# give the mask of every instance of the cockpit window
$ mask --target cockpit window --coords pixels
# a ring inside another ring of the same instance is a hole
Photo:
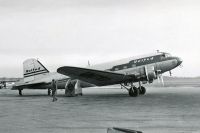
[[[163,52],[160,57],[161,60],[164,60],[166,58],[171,57],[171,54],[167,53],[165,53]]]
[[[165,57],[171,57],[171,55],[167,53],[166,52]]]

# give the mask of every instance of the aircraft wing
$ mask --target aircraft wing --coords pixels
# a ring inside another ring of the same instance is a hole
[[[57,72],[64,75],[69,76],[73,78],[79,79],[83,81],[91,83],[98,86],[110,85],[115,84],[122,83],[123,81],[132,80],[133,80],[133,77],[128,75],[118,73],[107,71],[98,70],[94,69],[85,68],[75,67],[65,66],[57,69]]]

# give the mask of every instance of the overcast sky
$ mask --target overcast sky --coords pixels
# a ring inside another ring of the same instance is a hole
[[[183,60],[183,68],[177,68],[171,72],[176,76],[200,76],[200,4],[199,0],[111,0],[0,0],[0,77],[22,77],[22,62],[28,58],[37,58],[51,71],[55,71],[60,66],[66,65],[86,67],[88,59],[93,64],[101,63],[127,57],[155,52],[157,50],[168,52],[175,56],[180,56]]]

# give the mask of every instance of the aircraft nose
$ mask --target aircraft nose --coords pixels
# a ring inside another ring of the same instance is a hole
[[[176,56],[177,62],[177,66],[181,65],[181,64],[183,61],[181,58],[177,57]]]

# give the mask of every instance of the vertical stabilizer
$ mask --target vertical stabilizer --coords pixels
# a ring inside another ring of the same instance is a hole
[[[34,80],[41,77],[41,76],[47,74],[45,73],[49,73],[49,72],[38,60],[34,59],[28,59],[24,61],[23,64],[23,71],[24,81],[26,82]]]

